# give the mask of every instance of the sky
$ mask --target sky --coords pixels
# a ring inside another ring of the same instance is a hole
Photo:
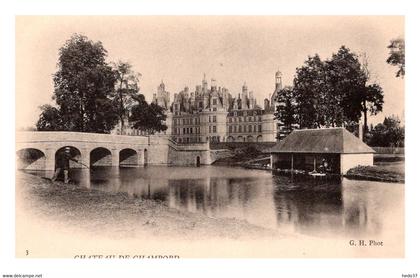
[[[393,114],[404,120],[404,79],[394,77],[398,68],[385,63],[390,51],[387,47],[391,39],[400,37],[404,38],[404,17],[400,16],[16,16],[16,128],[34,126],[40,114],[39,106],[47,103],[52,104],[53,84],[52,75],[57,70],[58,50],[74,33],[82,34],[94,41],[101,41],[108,52],[108,62],[121,60],[131,62],[134,70],[141,73],[140,86],[141,91],[150,101],[162,79],[171,95],[171,102],[175,93],[180,92],[186,85],[192,90],[200,84],[205,72],[209,83],[211,78],[216,79],[217,86],[224,86],[236,97],[245,81],[249,91],[253,91],[259,104],[274,91],[274,75],[277,70],[281,70],[283,87],[292,84],[296,68],[302,66],[305,60],[311,55],[319,54],[322,59],[327,59],[343,45],[349,47],[354,53],[366,55],[373,82],[377,83],[383,88],[385,97],[383,112],[374,117],[369,117],[369,122],[375,124],[382,121],[385,116]]]

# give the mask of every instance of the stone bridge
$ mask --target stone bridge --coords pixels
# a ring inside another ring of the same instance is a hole
[[[57,156],[65,147],[70,147],[70,152],[72,157],[78,160],[81,164],[70,161],[70,168],[83,168],[83,164],[87,166],[120,166],[135,167],[150,164],[188,165],[205,164],[211,164],[210,151],[208,143],[203,144],[183,145],[179,145],[164,136],[138,136],[116,135],[74,132],[16,132],[17,169],[40,170],[54,170]]]

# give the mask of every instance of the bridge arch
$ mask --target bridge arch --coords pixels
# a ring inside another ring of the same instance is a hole
[[[125,148],[125,149],[120,150],[119,155],[119,166],[126,167],[134,166],[138,166],[138,152],[133,149],[129,148]]]
[[[257,142],[262,142],[262,135],[258,135],[256,139]]]
[[[22,149],[21,149],[16,152],[17,156],[17,169],[36,170],[43,170],[45,169],[46,161],[46,156],[44,152],[38,149],[34,148],[24,148]]]
[[[112,166],[112,153],[109,149],[102,147],[98,147],[93,149],[90,151],[90,156],[89,165],[94,167],[99,166],[97,167],[106,166]]]
[[[81,161],[82,157],[81,151],[77,148],[73,146],[62,146],[64,147],[59,148],[55,153],[55,167],[57,167],[57,163],[59,156],[64,154],[65,150],[66,147],[69,147],[70,149],[70,157],[78,161]],[[70,160],[69,163],[69,167],[72,168],[81,168],[83,167],[79,164],[75,162]]]
[[[235,140],[233,136],[228,136],[227,138],[227,142],[234,142]]]

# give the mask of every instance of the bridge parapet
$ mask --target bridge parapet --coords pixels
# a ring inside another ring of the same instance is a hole
[[[76,132],[58,131],[37,131],[31,132],[16,132],[16,143],[40,142],[52,142],[56,141],[61,142],[87,142],[106,143],[113,144],[117,143],[126,144],[133,144],[148,145],[149,141],[148,137],[144,136],[113,135],[109,134],[89,133]]]

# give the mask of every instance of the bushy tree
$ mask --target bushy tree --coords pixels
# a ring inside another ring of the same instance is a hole
[[[389,45],[388,44],[388,48],[390,51],[389,56],[386,62],[391,65],[399,67],[398,68],[398,70],[396,74],[396,77],[402,77],[402,79],[405,75],[405,40],[401,38],[397,38],[399,39],[392,39]]]
[[[401,123],[398,117],[392,115],[385,118],[383,122],[378,124],[370,131],[369,138],[368,142],[370,146],[385,147],[403,147],[404,145],[405,134],[405,130],[404,126],[401,126]]]
[[[325,100],[323,96],[326,92],[324,87],[323,78],[323,74],[325,69],[325,65],[318,55],[313,56],[315,57],[308,57],[304,65],[296,70],[296,74],[294,80],[294,86],[293,90],[297,105],[296,106],[296,120],[300,127],[305,128],[319,128],[325,124],[325,117],[323,108]]]
[[[107,53],[101,42],[93,42],[83,35],[75,34],[59,49],[58,69],[53,78],[54,84],[54,89],[53,100],[56,101],[58,113],[49,108],[40,115],[44,117],[40,126],[42,128],[46,126],[57,128],[56,130],[63,130],[89,132],[107,133],[114,127],[118,120],[117,112],[110,97],[114,90],[114,86],[116,79],[115,73],[105,60]],[[53,112],[56,113],[60,118],[62,125],[57,125],[53,123],[48,124],[44,121],[49,118],[45,116]]]
[[[276,112],[276,118],[283,123],[285,117],[302,128],[319,128],[324,127],[347,126],[355,125],[359,120],[363,113],[365,120],[365,129],[367,129],[367,116],[369,112],[372,116],[382,110],[383,102],[383,93],[381,87],[377,84],[368,84],[369,78],[367,72],[359,60],[357,55],[344,46],[343,46],[329,59],[322,61],[318,55],[308,58],[302,67],[297,68],[293,83],[293,88],[288,88],[287,91],[294,103],[293,108],[286,111],[285,107],[279,107]],[[284,100],[285,90],[278,91],[277,100]]]
[[[135,96],[139,91],[138,81],[141,74],[137,73],[132,70],[132,65],[127,62],[118,61],[117,63],[113,63],[113,69],[115,73],[116,79],[116,85],[115,91],[113,95],[113,102],[117,112],[121,125],[121,133],[124,129],[125,121],[129,116],[129,111],[131,107],[135,102],[133,96]]]
[[[281,89],[279,93],[277,94],[276,99],[277,104],[276,110],[274,114],[277,119],[283,124],[288,131],[291,131],[296,122],[296,102],[293,87],[286,87]]]
[[[148,104],[145,99],[144,95],[139,94],[134,97],[136,103],[131,110],[131,115],[129,119],[133,127],[140,130],[147,132],[149,134],[153,134],[156,132],[166,131],[167,127],[164,123],[166,119],[165,109],[154,103]]]
[[[66,130],[66,127],[62,121],[62,117],[59,110],[56,108],[50,105],[47,104],[45,105],[40,106],[41,113],[37,122],[36,125],[37,130],[42,131],[47,131]]]

